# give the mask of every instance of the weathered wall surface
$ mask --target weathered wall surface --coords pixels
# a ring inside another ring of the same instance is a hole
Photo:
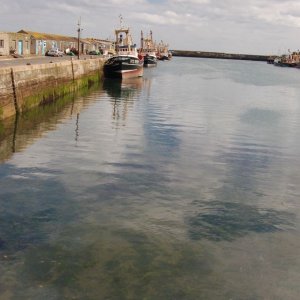
[[[209,58],[224,59],[243,60],[260,61],[267,61],[269,56],[263,55],[259,55],[239,54],[235,54],[225,53],[215,52],[195,51],[176,50],[172,50],[172,54],[173,56],[192,57]]]
[[[102,75],[104,60],[100,58],[96,59],[77,60],[37,65],[22,66],[18,66],[11,68],[0,68],[0,119],[4,119],[13,115],[19,112],[25,111],[35,106],[52,101],[82,87],[91,85],[92,83],[101,79]]]
[[[5,32],[0,32],[0,40],[2,40],[2,46],[0,42],[0,56],[3,55],[9,55],[9,34]]]
[[[0,68],[0,119],[10,116],[15,114],[15,108],[13,90],[12,82],[11,69],[9,68]]]

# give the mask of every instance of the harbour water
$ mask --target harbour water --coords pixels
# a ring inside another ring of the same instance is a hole
[[[300,70],[276,68],[261,62],[233,61],[175,57],[172,61],[159,63],[156,69],[145,70],[143,78],[123,82],[107,81],[85,95],[39,108],[0,125],[0,299],[117,299],[193,299],[299,299],[300,291],[300,97]]]

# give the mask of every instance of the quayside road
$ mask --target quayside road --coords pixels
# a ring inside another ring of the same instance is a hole
[[[34,57],[14,58],[1,58],[0,56],[0,68],[5,67],[11,67],[16,66],[40,64],[51,63],[67,60],[78,60],[78,58],[73,56],[74,57],[68,56],[59,57],[41,56],[37,56],[39,57]],[[99,58],[99,56],[84,55],[80,55],[80,59],[95,58]]]

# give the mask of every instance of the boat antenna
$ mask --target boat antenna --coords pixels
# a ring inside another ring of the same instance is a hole
[[[79,18],[77,26],[78,26],[77,31],[78,33],[77,42],[78,46],[77,44],[78,50],[77,48],[78,52],[78,61],[80,58],[80,34],[82,30],[81,25],[81,15],[80,18]]]
[[[119,15],[120,23],[120,28],[123,28],[123,19],[122,14]]]
[[[141,51],[144,46],[144,40],[143,35],[143,31],[141,31]]]

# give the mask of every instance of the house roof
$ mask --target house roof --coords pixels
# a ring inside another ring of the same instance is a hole
[[[92,42],[106,43],[110,43],[111,44],[115,42],[107,39],[92,38],[88,37],[90,38],[86,38],[86,40],[88,40]]]
[[[36,32],[22,29],[23,30],[18,31],[18,33],[26,34],[31,35],[34,39],[39,40],[61,41],[72,42],[77,42],[79,38],[75,37],[65,36],[61,35],[45,33]],[[94,38],[81,38],[81,43],[91,44],[95,42],[106,43],[112,43],[111,41]]]
[[[64,41],[68,41],[72,42],[77,41],[77,38],[75,37],[66,36],[54,34],[45,33],[41,33],[32,31],[25,30],[21,30],[17,32],[19,33],[23,33],[28,34],[35,38],[35,39],[42,40],[49,40]]]

